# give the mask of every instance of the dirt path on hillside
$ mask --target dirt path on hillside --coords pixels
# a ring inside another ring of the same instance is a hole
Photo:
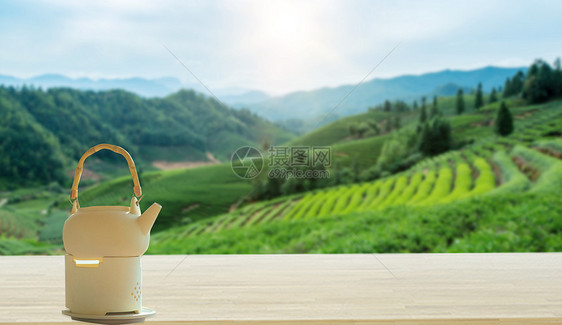
[[[86,168],[84,168],[81,175],[81,179],[86,180],[91,180],[100,181],[102,178],[102,176]],[[67,171],[67,175],[71,178],[74,178],[75,174],[75,170],[73,169]]]
[[[188,161],[178,162],[158,161],[154,161],[152,164],[153,166],[162,170],[183,169],[189,169],[198,167],[202,166],[213,165],[221,162],[210,152],[206,152],[207,161]]]

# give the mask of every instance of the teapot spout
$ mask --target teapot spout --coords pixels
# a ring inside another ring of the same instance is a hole
[[[142,215],[137,218],[137,221],[140,227],[143,234],[148,234],[150,231],[162,207],[157,203],[153,203]]]

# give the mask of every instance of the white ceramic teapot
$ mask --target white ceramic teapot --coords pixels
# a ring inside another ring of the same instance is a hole
[[[76,169],[70,197],[72,204],[71,214],[64,224],[63,233],[64,246],[67,253],[65,260],[66,304],[67,310],[62,312],[78,320],[102,322],[107,321],[141,321],[148,315],[154,314],[154,311],[142,307],[142,294],[141,257],[147,250],[150,238],[150,231],[161,209],[160,205],[155,203],[142,214],[138,203],[142,196],[142,191],[134,163],[128,152],[120,147],[107,144],[100,144],[89,149],[81,158]],[[125,156],[134,182],[134,193],[129,206],[106,206],[80,207],[78,200],[78,186],[81,176],[85,159],[101,149],[108,149]]]

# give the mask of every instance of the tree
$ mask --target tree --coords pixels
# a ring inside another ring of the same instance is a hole
[[[442,118],[438,118],[433,120],[433,127],[438,137],[438,139],[435,143],[434,149],[436,153],[441,153],[447,151],[451,148],[452,143],[452,139],[451,126],[448,120]]]
[[[367,132],[368,128],[368,126],[364,123],[360,123],[356,128],[356,133],[359,138],[363,138],[364,134]]]
[[[418,105],[417,101],[414,101],[413,104],[413,110],[417,110],[418,109]]]
[[[27,116],[14,112],[16,114],[10,116],[9,121],[1,121],[9,123],[7,128],[0,126],[0,153],[0,180],[5,180],[9,183],[28,186],[38,184],[47,184],[51,182],[57,182],[61,183],[65,180],[64,169],[64,161],[61,156],[59,145],[55,137],[33,121],[29,120],[26,121]],[[0,102],[0,111],[5,108]]]
[[[511,113],[503,101],[502,100],[494,125],[496,133],[502,136],[506,136],[513,132],[514,127],[513,122],[513,117]]]
[[[426,105],[426,98],[424,95],[421,100],[421,104],[422,102],[421,107],[423,109],[425,109]]]
[[[361,123],[357,125],[353,124],[350,124],[348,128],[349,128],[350,135],[354,137],[362,138],[364,134],[368,131],[369,126],[365,123]]]
[[[392,107],[391,108],[391,104],[389,100],[385,100],[384,105],[383,111],[384,110],[386,112],[390,112]]]
[[[502,96],[504,98],[506,98],[510,96],[511,84],[511,79],[507,77],[504,86],[504,90]]]
[[[420,140],[419,149],[424,155],[428,156],[431,149],[432,142],[431,141],[430,128],[429,123],[425,123],[422,128]]]
[[[465,106],[463,94],[463,90],[460,88],[459,88],[457,93],[456,104],[456,111],[458,115],[464,114],[463,113],[465,109]]]
[[[503,95],[503,99],[512,96],[517,95],[522,92],[524,82],[525,80],[525,76],[522,71],[518,71],[511,79],[508,78],[505,83]],[[533,68],[532,66],[530,70]]]
[[[536,60],[529,70],[523,86],[523,97],[533,103],[538,103],[543,102],[554,96],[556,93],[554,75],[552,69],[549,64],[541,60]]]
[[[433,118],[440,114],[438,107],[438,103],[437,96],[434,96],[433,100],[433,104],[431,108],[429,117],[432,118]]]
[[[475,109],[477,110],[483,106],[484,104],[482,89],[482,85],[480,82],[477,87],[477,89],[475,99]]]
[[[425,105],[422,104],[420,115],[420,123],[424,124],[423,123],[427,120],[427,117]]]
[[[419,150],[426,156],[433,156],[444,152],[450,149],[452,141],[451,134],[451,128],[450,123],[446,119],[439,117],[433,119],[429,122],[424,124],[419,145]]]
[[[517,95],[517,94],[521,93],[525,79],[525,76],[523,72],[522,71],[518,71],[512,80],[512,89],[513,95]]]
[[[409,150],[406,146],[406,142],[400,137],[398,133],[394,133],[392,137],[384,143],[381,149],[377,162],[377,167],[381,170],[391,170],[395,168],[403,160]]]
[[[498,98],[497,100],[497,92],[495,87],[493,87],[489,99],[489,101],[490,105],[492,103],[497,102]]]
[[[377,136],[378,135],[381,133],[381,131],[377,123],[375,122],[377,121],[369,121],[368,124]]]
[[[348,126],[350,135],[355,136],[356,136],[357,132],[357,130],[355,126],[356,125],[351,124]]]
[[[279,196],[284,192],[283,188],[282,188],[285,181],[285,179],[278,177],[274,177],[270,178],[267,178],[265,185],[264,183],[265,190],[265,194],[264,192],[262,198],[271,198]]]
[[[400,100],[396,100],[398,101],[395,101],[393,106],[395,111],[399,113],[401,112],[405,112],[409,110],[409,108],[406,102]]]

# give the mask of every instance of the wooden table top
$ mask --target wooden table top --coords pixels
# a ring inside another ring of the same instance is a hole
[[[562,324],[562,253],[511,253],[507,254],[379,254],[333,255],[151,255],[143,257],[143,304],[156,310],[158,315],[146,320],[151,323],[167,324],[188,321],[195,324],[288,324],[297,323],[320,324],[448,324],[456,323],[477,324]],[[64,256],[0,256],[0,323],[69,323],[71,319],[61,314],[64,304]]]

